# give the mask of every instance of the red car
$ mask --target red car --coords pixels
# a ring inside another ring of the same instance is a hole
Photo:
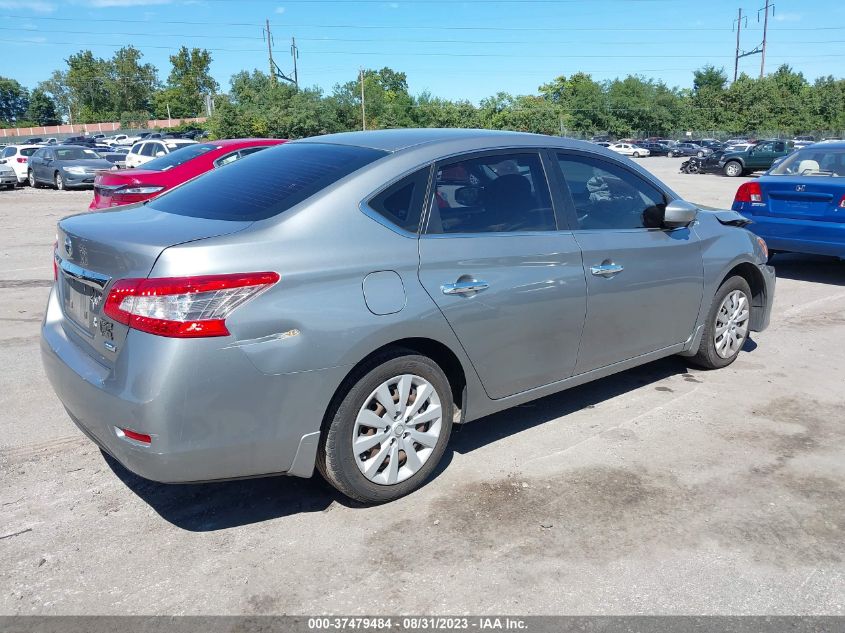
[[[98,172],[94,182],[94,197],[88,209],[95,210],[136,203],[153,198],[168,190],[215,168],[221,167],[257,151],[286,142],[279,139],[230,139],[189,145],[145,163],[142,168]]]

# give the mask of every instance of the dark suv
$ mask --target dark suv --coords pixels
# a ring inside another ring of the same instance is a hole
[[[744,175],[756,171],[763,171],[769,169],[776,160],[790,153],[793,149],[785,140],[763,140],[744,151],[730,152],[723,153],[714,167],[713,171],[721,171],[727,176],[734,177]]]

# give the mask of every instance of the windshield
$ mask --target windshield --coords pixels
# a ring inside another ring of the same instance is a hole
[[[19,150],[20,154],[24,156],[32,156],[39,148],[35,147],[37,148],[24,148]]]
[[[827,149],[823,147],[813,147],[799,150],[790,155],[772,170],[769,174],[777,176],[812,176],[845,177],[845,149]]]
[[[153,200],[149,205],[158,210],[184,216],[235,221],[254,221],[270,218],[287,210],[344,177],[387,154],[383,151],[360,147],[312,143],[287,143],[263,151],[209,173]]]
[[[68,148],[61,148],[55,150],[57,160],[68,160],[91,159],[98,159],[99,157],[97,153],[91,150],[78,147],[72,147]]]
[[[173,151],[167,155],[156,158],[144,164],[143,169],[147,170],[162,171],[166,171],[175,167],[183,164],[211,150],[217,149],[216,145],[206,144],[190,144]]]

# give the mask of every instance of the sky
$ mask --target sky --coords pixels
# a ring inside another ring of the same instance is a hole
[[[241,70],[268,69],[267,50],[262,31],[265,19],[270,21],[275,61],[284,72],[292,74],[291,37],[295,37],[299,49],[298,68],[300,86],[317,86],[329,93],[334,85],[355,79],[359,69],[388,67],[406,72],[412,94],[428,90],[435,96],[477,102],[499,91],[535,95],[540,85],[558,76],[585,70],[599,81],[635,73],[661,80],[671,86],[691,87],[693,70],[709,63],[723,68],[733,77],[737,10],[742,8],[748,22],[743,24],[741,48],[749,52],[762,42],[762,0],[101,0],[0,0],[0,75],[15,78],[30,89],[60,67],[71,53],[88,48],[102,58],[129,43],[143,51],[144,61],[155,64],[163,81],[169,72],[168,56],[182,45],[209,48],[213,54],[212,73],[226,92],[231,75]],[[770,17],[766,71],[786,62],[811,80],[824,75],[845,76],[845,0],[778,0]],[[740,70],[756,76],[760,69],[760,54],[740,59]]]

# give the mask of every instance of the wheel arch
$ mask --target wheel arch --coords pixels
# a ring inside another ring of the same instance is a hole
[[[751,290],[752,295],[751,300],[752,311],[751,320],[751,330],[756,331],[759,327],[763,314],[763,310],[767,304],[767,290],[765,280],[762,273],[757,265],[748,261],[744,261],[734,265],[722,278],[717,287],[720,287],[730,278],[734,276],[740,276],[747,282]]]
[[[467,371],[457,354],[445,344],[432,338],[420,337],[408,337],[387,343],[370,352],[350,369],[334,392],[324,413],[320,429],[321,438],[330,423],[345,394],[357,378],[361,368],[369,363],[375,358],[395,350],[399,351],[403,350],[428,357],[439,365],[449,381],[458,420],[463,421],[465,414]]]

